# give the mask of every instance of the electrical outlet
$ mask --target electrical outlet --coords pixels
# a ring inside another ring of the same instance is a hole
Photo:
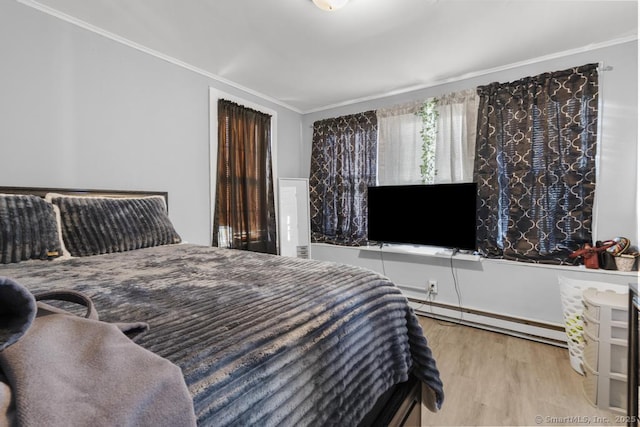
[[[438,293],[438,289],[437,282],[436,280],[429,280],[428,285],[428,294],[431,295],[435,295]]]

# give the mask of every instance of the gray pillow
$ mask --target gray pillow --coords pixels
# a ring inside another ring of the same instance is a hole
[[[51,259],[63,255],[63,248],[59,233],[55,207],[40,197],[33,195],[0,194],[0,263],[7,264],[32,259]]]
[[[86,256],[126,251],[161,245],[180,243],[181,239],[175,230],[167,214],[166,204],[163,196],[155,196],[135,198],[69,196],[51,193],[45,197],[60,209],[62,236],[66,247],[72,256]]]

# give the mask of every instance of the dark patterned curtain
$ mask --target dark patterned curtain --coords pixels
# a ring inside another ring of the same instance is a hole
[[[367,225],[367,187],[375,185],[376,181],[377,145],[377,120],[375,110],[314,122],[310,176],[310,196],[312,241],[354,246],[366,243]]]
[[[535,262],[562,263],[570,252],[592,239],[592,214],[596,176],[596,152],[598,109],[598,76],[596,63],[567,70],[539,75],[504,84],[495,83],[477,88],[480,98],[474,175],[478,185],[478,249],[487,256]]]
[[[218,144],[216,198],[214,218],[213,244],[222,247],[277,254],[277,244],[270,143],[271,136],[270,125],[272,116],[221,99],[218,103]]]

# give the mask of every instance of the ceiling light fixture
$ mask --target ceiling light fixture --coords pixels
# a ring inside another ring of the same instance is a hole
[[[339,9],[343,7],[349,0],[313,0],[313,3],[319,8],[326,11],[334,11]]]

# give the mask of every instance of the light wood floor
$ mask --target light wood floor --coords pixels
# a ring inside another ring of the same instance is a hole
[[[583,395],[582,387],[583,377],[571,368],[567,349],[473,328],[444,322],[420,316],[420,320],[433,353],[444,385],[445,397],[443,408],[435,414],[423,407],[422,426],[487,426],[606,425],[625,425],[624,420],[615,418],[618,414],[593,407]]]

